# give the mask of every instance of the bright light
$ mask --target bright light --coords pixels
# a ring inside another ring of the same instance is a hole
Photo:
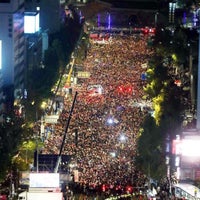
[[[181,157],[177,156],[175,158],[175,166],[178,167],[180,166],[180,158]]]
[[[60,186],[59,184],[60,178],[58,173],[30,173],[29,177],[30,179],[30,187],[37,187],[35,188],[44,187],[42,188],[47,187],[45,188],[52,187],[50,188],[54,187],[58,187]]]
[[[103,87],[100,85],[89,85],[87,89],[90,93],[91,96],[94,96],[103,94]]]
[[[113,124],[114,122],[112,118],[108,118],[107,122],[109,123],[107,124]]]
[[[102,88],[98,88],[97,90],[99,94],[102,94]]]
[[[41,104],[41,108],[44,109],[46,108],[47,104],[44,100]]]
[[[110,154],[113,158],[116,157],[116,153],[115,152],[111,152]]]
[[[179,181],[180,178],[180,167],[177,167],[176,176]]]
[[[172,59],[175,61],[177,61],[177,57],[176,54],[172,54]]]
[[[29,13],[25,13],[24,20],[24,33],[30,34],[35,33],[39,31],[39,13],[31,12]]]
[[[2,69],[2,40],[0,40],[0,69]]]
[[[181,149],[181,153],[183,156],[196,157],[200,157],[200,140],[184,139],[183,141],[182,139]]]
[[[34,17],[30,16],[25,16],[24,21],[24,32],[27,33],[35,33],[35,28],[34,23],[35,25],[35,21]]]
[[[121,142],[125,142],[126,140],[126,136],[124,135],[120,135],[119,141],[120,139]]]

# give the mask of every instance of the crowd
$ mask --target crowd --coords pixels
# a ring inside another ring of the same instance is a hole
[[[136,102],[144,101],[144,96],[143,87],[146,81],[141,79],[141,74],[145,72],[147,68],[143,67],[154,52],[147,44],[148,35],[126,35],[120,34],[111,34],[108,42],[100,44],[92,41],[87,53],[87,57],[83,62],[84,71],[92,73],[88,79],[78,80],[79,87],[73,87],[72,98],[65,97],[64,102],[64,107],[57,124],[54,125],[54,130],[45,141],[45,146],[41,153],[46,154],[59,154],[60,149],[67,122],[72,104],[73,95],[77,89],[78,93],[68,131],[64,147],[62,154],[72,155],[73,161],[79,173],[79,183],[85,185],[98,186],[104,184],[114,187],[117,185],[130,185],[137,184],[136,187],[143,187],[145,178],[142,174],[135,169],[134,160],[136,153],[136,145],[140,130],[141,124],[145,116],[148,112],[148,108],[136,106],[131,102]],[[95,90],[87,91],[94,85],[99,85],[103,88],[101,93]],[[137,175],[137,183],[134,182]]]

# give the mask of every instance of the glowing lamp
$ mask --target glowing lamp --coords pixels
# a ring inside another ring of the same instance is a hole
[[[37,12],[25,12],[24,19],[24,33],[27,34],[33,34],[39,31],[40,27],[39,26],[39,13]]]
[[[114,122],[112,118],[108,118],[107,122],[109,123],[107,124],[113,124]]]
[[[120,138],[119,138],[121,142],[124,142],[126,139],[125,135],[120,135]]]

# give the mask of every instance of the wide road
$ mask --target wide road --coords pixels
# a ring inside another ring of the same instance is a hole
[[[146,81],[141,79],[141,75],[146,72],[146,64],[148,60],[154,52],[151,48],[147,47],[148,35],[130,35],[114,34],[112,35],[107,35],[105,39],[99,38],[91,39],[91,44],[86,57],[82,64],[84,71],[90,72],[91,76],[87,79],[79,79],[79,84],[78,95],[72,117],[63,152],[63,154],[69,155],[73,155],[74,163],[79,172],[79,182],[89,185],[123,185],[133,184],[135,174],[139,177],[138,173],[135,169],[134,160],[136,153],[136,146],[138,137],[140,133],[141,124],[146,114],[148,114],[148,109],[144,106],[138,106],[140,102],[145,102],[142,99],[144,96],[143,88]],[[45,142],[45,147],[42,153],[54,154],[58,155],[71,105],[71,99],[65,97],[65,106],[58,123],[54,126],[54,131]],[[140,181],[136,180],[139,187]]]

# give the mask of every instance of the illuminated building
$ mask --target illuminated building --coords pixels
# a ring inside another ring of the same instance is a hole
[[[24,25],[23,27],[24,21],[24,0],[17,1],[15,0],[0,0],[0,58],[0,67],[2,78],[2,86],[11,88],[9,94],[5,94],[9,96],[9,105],[13,101],[12,97],[15,91],[23,91],[24,89],[25,55],[25,48]]]
[[[173,140],[172,145],[172,153],[174,156],[174,164],[176,168],[176,175],[178,180],[181,181],[195,181],[200,180],[200,137],[199,133],[196,129],[193,129],[182,132],[181,138],[180,136]]]
[[[1,20],[0,23],[0,27],[1,53],[1,62],[0,64],[4,82],[5,85],[14,85],[15,88],[20,88],[24,86],[22,86],[23,80],[23,76],[21,76],[23,73],[25,65],[24,53],[25,51],[24,43],[25,41],[23,31],[23,14],[24,10],[23,5],[24,5],[24,1],[17,1],[12,0],[8,1],[0,1],[0,15]],[[7,2],[5,3],[1,3],[2,2]]]

